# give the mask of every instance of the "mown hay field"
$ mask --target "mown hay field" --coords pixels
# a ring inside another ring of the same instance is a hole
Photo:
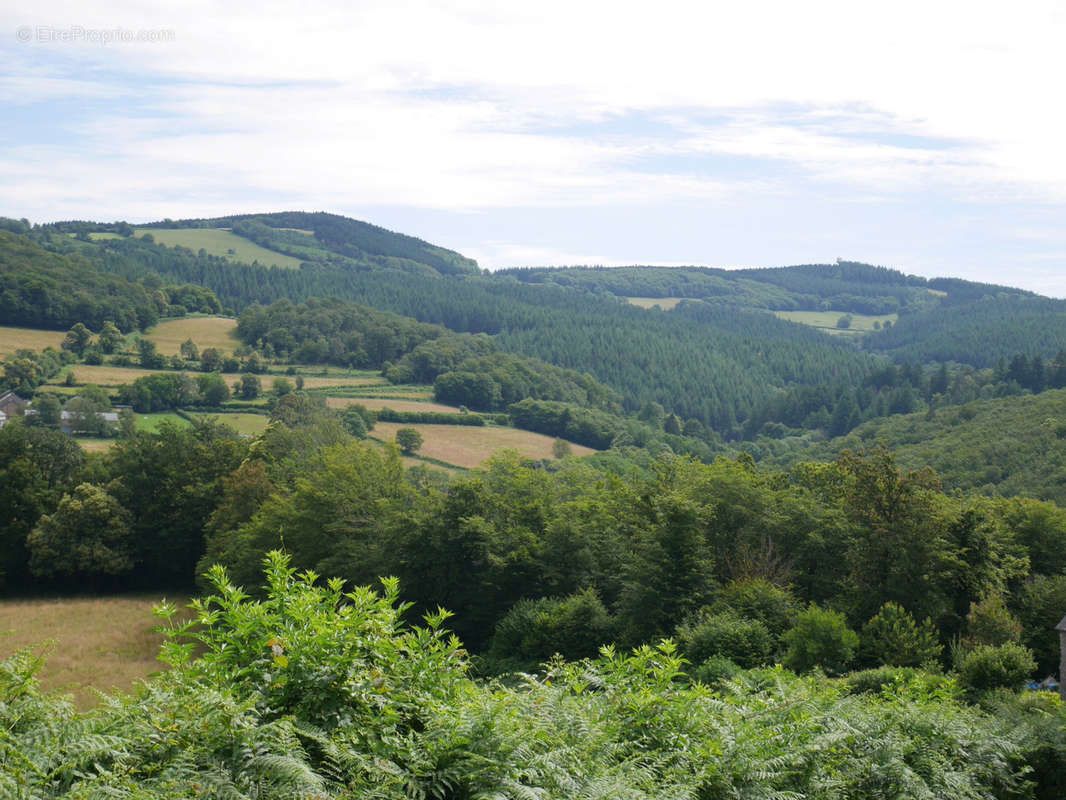
[[[113,387],[133,382],[137,378],[161,372],[163,370],[149,370],[131,367],[119,367],[108,365],[96,365],[74,364],[66,370],[63,370],[50,380],[49,384],[62,384],[68,371],[73,371],[77,383]]]
[[[40,351],[50,346],[58,350],[66,336],[66,332],[41,330],[9,326],[0,326],[0,360],[20,349],[29,349]]]
[[[17,599],[0,601],[0,633],[0,659],[22,649],[51,641],[55,644],[46,653],[45,665],[39,675],[44,689],[72,694],[77,705],[84,709],[95,705],[96,697],[93,691],[129,690],[135,682],[165,667],[156,658],[163,636],[151,632],[160,622],[152,614],[152,608],[164,598],[160,594],[86,598]],[[169,598],[181,609],[187,604],[188,598],[183,596]]]
[[[394,441],[397,429],[409,427],[416,429],[423,435],[424,443],[417,454],[461,467],[476,468],[501,450],[515,450],[526,457],[534,459],[552,458],[553,437],[513,428],[492,426],[478,427],[473,426],[406,424],[402,423],[378,422],[370,435],[385,441]],[[576,456],[586,455],[597,451],[577,444],[571,444],[572,454]]]
[[[298,269],[301,263],[298,259],[269,250],[227,230],[219,229],[155,229],[137,228],[134,234],[140,238],[149,233],[156,242],[170,247],[181,246],[197,252],[202,248],[209,254],[240,263],[251,264],[256,261],[262,266],[275,266],[291,269]]]
[[[215,316],[192,316],[182,318],[162,321],[144,335],[155,343],[159,353],[169,356],[180,354],[180,346],[187,340],[192,340],[200,351],[209,348],[215,348],[222,352],[232,352],[240,343],[235,334],[237,321],[231,318]]]
[[[683,298],[672,297],[668,298],[628,297],[624,299],[630,304],[647,309],[658,307],[662,310],[667,311],[672,309],[680,303]]]

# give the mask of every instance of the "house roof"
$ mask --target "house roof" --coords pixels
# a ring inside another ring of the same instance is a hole
[[[1064,617],[1053,629],[1059,631],[1066,632],[1066,615]]]
[[[21,407],[29,406],[29,402],[19,396],[10,390],[0,394],[0,405],[8,405],[13,403]]]

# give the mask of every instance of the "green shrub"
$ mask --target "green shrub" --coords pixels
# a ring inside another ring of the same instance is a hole
[[[1001,687],[1019,690],[1037,667],[1031,650],[1013,642],[1008,642],[1001,645],[981,645],[962,656],[958,664],[959,684],[972,692],[978,693]]]
[[[918,625],[908,611],[897,604],[889,602],[883,605],[877,614],[864,626],[861,639],[863,660],[873,665],[904,666],[916,666],[930,662],[936,662],[941,656],[943,648],[939,642],[936,628],[928,618]]]
[[[794,627],[784,635],[783,640],[787,648],[784,658],[785,665],[797,672],[805,672],[819,666],[828,674],[840,674],[852,659],[859,644],[859,636],[848,628],[843,614],[822,608],[812,603],[808,609],[798,614]]]
[[[710,686],[733,679],[742,671],[741,667],[725,656],[712,656],[690,670],[689,673],[694,681],[698,681]]]
[[[495,674],[520,671],[529,672],[535,670],[555,654],[559,654],[571,660],[594,657],[601,646],[612,639],[613,621],[597,594],[591,589],[586,589],[563,598],[544,598],[521,600],[497,623],[494,634],[482,663],[484,671]]]
[[[792,626],[793,620],[798,609],[796,599],[789,590],[776,585],[765,578],[751,577],[734,580],[721,589],[713,607],[717,611],[723,607],[731,609],[744,618],[757,620],[763,624],[774,637],[779,637]]]
[[[700,664],[715,656],[727,658],[743,668],[750,668],[768,663],[774,648],[774,638],[764,624],[757,620],[743,618],[733,611],[698,617],[679,626],[677,634],[683,654],[692,664]]]

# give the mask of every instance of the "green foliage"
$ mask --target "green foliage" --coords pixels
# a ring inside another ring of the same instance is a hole
[[[572,448],[569,442],[561,438],[553,439],[552,448],[553,458],[560,459],[570,456],[572,453]]]
[[[72,438],[53,429],[41,426],[28,426],[19,422],[9,422],[0,429],[0,507],[5,511],[0,517],[0,580],[6,588],[22,586],[29,581],[27,537],[43,515],[52,513],[66,493],[82,482],[86,461],[85,453]]]
[[[796,600],[792,592],[773,583],[763,577],[743,577],[732,580],[718,591],[713,608],[717,610],[723,608],[731,610],[741,617],[758,621],[764,625],[774,637],[779,637],[792,626],[793,620],[798,609]]]
[[[229,400],[231,395],[229,386],[219,373],[211,372],[198,376],[196,380],[200,403],[207,406],[219,406]]]
[[[829,674],[840,674],[852,659],[859,644],[859,636],[847,627],[845,617],[840,613],[812,605],[797,615],[794,627],[784,634],[783,641],[787,648],[783,661],[786,666],[798,672],[805,672],[818,666]]]
[[[162,657],[216,688],[233,687],[238,694],[253,699],[257,708],[271,719],[290,716],[317,729],[361,728],[401,735],[417,724],[420,695],[445,696],[464,670],[457,639],[447,636],[441,626],[449,614],[443,611],[427,617],[428,629],[404,631],[399,618],[406,607],[398,603],[398,582],[394,579],[383,580],[384,594],[380,596],[365,586],[344,593],[342,579],[333,579],[318,587],[318,574],[308,571],[297,576],[286,557],[275,551],[266,555],[267,594],[262,600],[253,600],[229,581],[224,567],[212,567],[208,576],[215,594],[192,603],[196,618],[172,629]],[[195,649],[201,655],[190,660]]]
[[[413,428],[401,428],[396,431],[395,438],[396,443],[405,454],[410,455],[417,451],[423,445],[423,438],[420,432]]]
[[[238,318],[237,335],[249,346],[270,345],[279,356],[300,363],[329,363],[352,367],[381,367],[385,362],[394,361],[425,341],[445,334],[444,328],[419,323],[414,320],[353,303],[334,299],[315,299],[298,306],[284,299],[266,307],[255,304],[248,306]]]
[[[886,603],[864,627],[861,636],[862,646],[861,651],[863,660],[870,664],[903,667],[910,667],[936,663],[942,654],[943,648],[939,642],[936,628],[928,617],[919,625],[905,609],[894,603]]]
[[[369,427],[366,421],[366,409],[354,404],[346,408],[342,415],[342,420],[345,427],[349,433],[359,439],[365,439],[368,433]]]
[[[78,485],[70,495],[64,495],[54,513],[42,516],[27,538],[30,571],[36,576],[49,578],[58,575],[71,578],[94,579],[99,576],[119,575],[133,568],[129,513],[101,487],[85,483]]]
[[[1066,574],[1052,576],[1036,575],[1026,582],[1014,598],[1015,610],[1022,625],[1022,638],[1021,643],[1033,651],[1037,660],[1040,674],[1051,674],[1057,671],[1059,664],[1059,633],[1053,629],[1066,613]]]
[[[485,671],[491,674],[519,671],[532,672],[557,653],[570,660],[595,657],[601,646],[613,640],[613,621],[594,590],[586,589],[564,598],[542,598],[520,601],[497,623],[489,647],[484,656]]]
[[[200,795],[222,797],[375,797],[387,800],[415,797],[626,797],[635,800],[668,797],[928,797],[977,798],[1026,796],[1024,770],[1032,764],[1051,787],[1061,713],[1047,703],[1001,703],[1008,721],[960,704],[949,687],[920,679],[898,681],[881,694],[844,695],[839,686],[820,678],[799,679],[779,670],[754,671],[719,684],[719,692],[683,682],[682,663],[670,641],[622,655],[608,646],[595,661],[550,663],[543,679],[528,677],[512,687],[471,682],[457,641],[442,630],[446,612],[431,613],[424,628],[403,625],[395,580],[384,581],[384,595],[292,572],[284,556],[274,553],[267,558],[267,588],[262,600],[251,600],[214,569],[212,595],[194,604],[196,618],[171,628],[164,655],[175,667],[127,698],[110,699],[99,713],[78,717],[68,705],[40,696],[33,682],[34,656],[23,652],[0,664],[0,718],[5,734],[0,746],[0,786],[14,796],[69,797],[132,796],[149,800]],[[160,614],[173,620],[174,608],[162,607]]]
[[[100,329],[108,319],[125,332],[154,325],[158,317],[157,309],[144,287],[122,277],[100,271],[80,256],[51,252],[31,237],[0,230],[0,323],[63,330],[80,323],[89,329]]]
[[[703,664],[712,657],[724,657],[745,669],[767,664],[774,649],[774,638],[764,624],[757,620],[744,618],[733,612],[702,614],[678,626],[677,635],[681,651],[691,664]]]
[[[998,646],[1010,643],[1019,643],[1022,632],[1022,625],[1007,609],[1003,599],[1000,595],[990,595],[977,602],[971,603],[970,610],[966,618],[965,637],[962,641],[964,647],[974,649],[980,646]]]
[[[1030,650],[1014,642],[1009,642],[999,645],[980,645],[970,651],[963,654],[957,665],[959,684],[975,694],[998,688],[1020,689],[1036,668],[1036,663]]]
[[[241,398],[245,400],[252,400],[256,398],[261,394],[262,388],[260,379],[255,374],[247,374],[242,375],[236,386]]]

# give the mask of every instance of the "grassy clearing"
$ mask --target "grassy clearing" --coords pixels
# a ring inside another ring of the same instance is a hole
[[[425,442],[418,452],[422,455],[462,467],[471,468],[477,467],[502,450],[516,450],[524,456],[534,459],[551,458],[553,438],[545,435],[509,428],[490,426],[483,427],[442,425],[430,425],[378,422],[374,427],[372,435],[385,441],[394,441],[396,430],[406,427],[416,428],[422,435]],[[575,456],[586,455],[596,451],[580,445],[571,444],[572,452]]]
[[[215,316],[190,316],[188,317],[160,322],[144,336],[155,342],[160,353],[167,356],[180,354],[180,345],[190,338],[201,351],[207,348],[215,348],[221,351],[232,352],[240,343],[235,334],[237,323],[235,319]]]
[[[144,414],[135,414],[136,429],[140,431],[155,433],[160,427],[164,422],[169,422],[180,426],[184,426],[189,424],[187,420],[175,413],[171,412],[162,412],[164,413]]]
[[[240,434],[252,436],[262,433],[271,419],[266,415],[251,413],[235,413],[213,414],[206,412],[197,412],[190,415],[198,418],[213,417],[218,421],[235,429]]]
[[[54,645],[39,676],[46,690],[73,694],[76,703],[83,709],[96,705],[96,697],[92,690],[128,690],[137,681],[164,668],[155,658],[163,637],[150,631],[160,622],[151,613],[151,608],[164,598],[159,595],[135,595],[118,597],[9,600],[0,602],[0,632],[11,632],[0,638],[0,657],[6,657],[18,650],[52,640]],[[171,597],[171,601],[183,608],[189,602],[187,597]]]
[[[630,304],[647,309],[657,307],[665,311],[671,310],[679,304],[683,298],[658,298],[636,297],[628,297],[624,299]]]
[[[887,321],[894,325],[898,319],[898,314],[880,315],[865,315],[841,311],[775,311],[774,314],[779,318],[826,330],[827,332],[841,334],[857,334],[873,331],[875,321],[881,326]],[[842,316],[850,314],[852,319],[850,327],[846,329],[836,328],[837,322]]]
[[[360,404],[369,409],[389,408],[396,411],[459,413],[458,407],[431,402],[424,402],[416,400],[376,397],[327,397],[327,406],[331,408],[343,408],[355,404]]]
[[[291,269],[298,269],[301,263],[298,259],[268,250],[227,230],[219,229],[151,229],[139,228],[135,230],[135,236],[142,237],[146,234],[151,234],[156,242],[168,246],[181,246],[196,251],[203,249],[209,254],[225,258],[230,261],[251,264],[256,261],[265,266],[275,266]]]
[[[58,350],[66,335],[65,332],[41,330],[9,326],[0,326],[0,358],[4,358],[19,349],[30,349],[40,351],[50,346]]]
[[[117,233],[109,232],[90,232],[88,235],[89,239],[93,241],[113,240],[125,238],[123,236]]]
[[[87,453],[100,453],[109,451],[117,441],[116,439],[108,439],[92,438],[76,437],[76,441],[83,451]]]

